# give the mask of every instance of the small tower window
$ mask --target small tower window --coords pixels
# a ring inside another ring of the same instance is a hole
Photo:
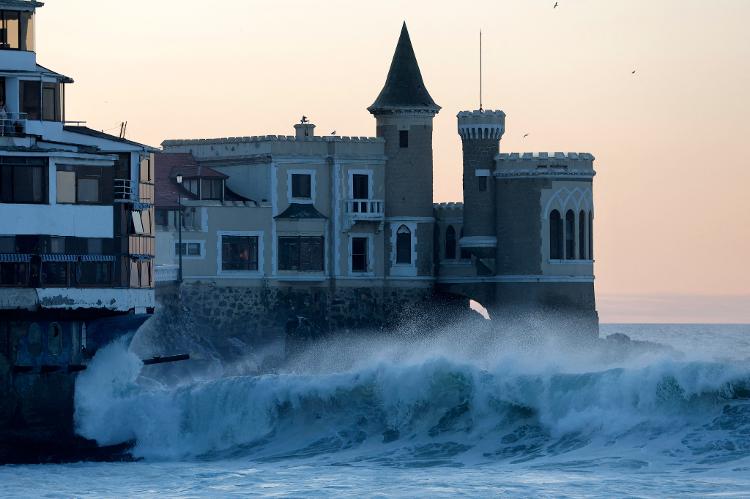
[[[411,232],[409,228],[402,224],[397,230],[396,247],[396,264],[411,264],[411,254],[412,250],[411,245]]]
[[[565,257],[569,260],[575,259],[575,213],[571,210],[566,211],[565,224],[565,233],[566,253]]]
[[[292,174],[291,178],[292,182],[292,197],[302,199],[310,199],[312,194],[311,183],[311,175],[307,174]]]
[[[409,146],[409,131],[407,130],[400,130],[399,133],[399,147],[402,148],[408,148]]]
[[[487,177],[485,176],[479,176],[478,179],[478,187],[480,192],[484,192],[487,191],[487,184],[488,186]]]
[[[563,258],[563,226],[560,212],[557,210],[553,210],[550,214],[549,220],[550,226],[550,259],[559,260]]]
[[[445,258],[451,260],[456,258],[456,232],[453,226],[449,226],[446,230],[445,243]]]

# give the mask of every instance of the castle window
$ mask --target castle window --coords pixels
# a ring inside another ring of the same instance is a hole
[[[549,220],[550,230],[550,259],[559,260],[563,258],[563,226],[560,212],[557,210],[553,210],[550,214]]]
[[[456,232],[453,226],[449,226],[446,230],[445,243],[445,259],[456,259]]]
[[[571,210],[566,211],[565,224],[565,247],[566,251],[565,258],[569,260],[575,259],[575,213]]]
[[[324,237],[316,237],[288,236],[286,237],[279,237],[278,241],[279,253],[279,270],[294,271],[315,271],[319,272],[324,270]]]
[[[351,266],[352,272],[368,272],[368,257],[367,253],[368,243],[368,238],[364,237],[352,237],[351,256]]]
[[[585,213],[582,209],[579,213],[579,221],[578,234],[579,238],[578,245],[578,258],[583,261],[586,257],[585,253],[586,245],[585,233],[586,219]]]
[[[353,199],[369,199],[369,175],[365,174],[352,174],[352,189]]]
[[[402,224],[397,230],[396,247],[396,264],[411,264],[412,262],[411,256],[412,250],[411,232],[409,228]]]
[[[407,130],[400,130],[399,133],[399,147],[402,148],[408,148],[409,144],[409,131]]]
[[[311,175],[307,174],[291,174],[292,190],[292,197],[300,199],[309,199],[312,197],[311,180]]]
[[[222,254],[221,271],[253,271],[258,270],[258,236],[230,236],[222,235]]]
[[[487,184],[488,186],[487,177],[485,176],[479,176],[478,179],[478,188],[480,192],[484,192],[487,191]]]
[[[589,257],[590,261],[594,259],[593,236],[593,213],[589,211],[589,231],[588,235]]]

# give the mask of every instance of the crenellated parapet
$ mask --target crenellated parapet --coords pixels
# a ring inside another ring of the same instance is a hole
[[[462,111],[458,113],[458,133],[464,140],[479,139],[489,139],[500,140],[505,130],[505,113],[500,110],[475,110],[473,111]]]
[[[496,168],[494,174],[495,178],[549,177],[576,178],[591,178],[596,174],[593,167],[594,156],[589,153],[563,152],[526,152],[524,153],[501,153],[495,156]]]

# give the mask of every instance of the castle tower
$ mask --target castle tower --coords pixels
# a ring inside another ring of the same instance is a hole
[[[504,111],[476,110],[458,112],[458,132],[462,139],[463,157],[463,192],[464,196],[463,229],[463,236],[459,241],[460,247],[476,257],[478,272],[485,275],[494,273],[494,259],[497,243],[495,206],[496,188],[493,175],[495,168],[495,159],[499,151],[499,144],[505,129],[505,115]]]
[[[403,276],[431,276],[433,272],[433,234],[434,228],[433,205],[433,158],[432,143],[433,119],[440,109],[431,97],[424,84],[407,29],[404,22],[384,87],[373,104],[367,110],[376,117],[376,135],[385,139],[385,153],[388,158],[385,171],[386,192],[385,207],[387,223],[386,236],[389,259],[388,275]]]

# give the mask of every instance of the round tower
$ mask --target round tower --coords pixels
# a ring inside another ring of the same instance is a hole
[[[492,258],[497,244],[495,199],[496,195],[496,186],[494,181],[495,159],[499,151],[499,144],[505,129],[505,112],[497,110],[476,110],[458,112],[458,132],[462,139],[463,157],[463,196],[464,200],[463,223],[463,235],[459,242],[462,249],[466,249],[479,258]]]
[[[385,152],[387,159],[385,170],[385,214],[388,221],[387,234],[390,258],[389,274],[405,276],[428,276],[433,274],[434,217],[433,212],[433,158],[432,141],[433,119],[440,109],[425,87],[407,29],[404,22],[384,86],[374,103],[367,110],[376,117],[376,135],[385,139]]]

